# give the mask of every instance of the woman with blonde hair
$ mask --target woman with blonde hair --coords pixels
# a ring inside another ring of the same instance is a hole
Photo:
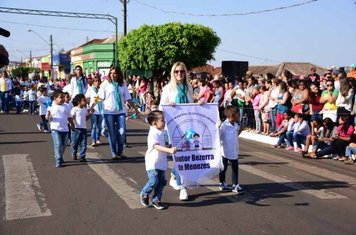
[[[182,62],[177,62],[172,66],[171,73],[171,78],[169,83],[163,89],[161,98],[160,105],[170,105],[174,106],[177,104],[192,103],[194,102],[193,97],[193,90],[190,84],[190,80],[187,74],[187,70],[186,65]],[[177,170],[173,167],[170,182],[170,186],[177,190],[180,190],[180,194],[179,199],[182,200],[188,200],[188,196],[186,188],[182,186],[181,178]]]

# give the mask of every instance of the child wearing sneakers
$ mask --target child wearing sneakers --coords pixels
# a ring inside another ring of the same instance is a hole
[[[235,106],[227,106],[224,111],[225,117],[226,115],[226,120],[221,124],[220,129],[220,136],[222,155],[222,160],[224,168],[219,174],[220,184],[219,188],[223,191],[231,190],[226,183],[225,179],[227,167],[230,160],[232,172],[232,191],[238,194],[242,194],[243,190],[238,182],[238,168],[239,142],[238,137],[242,130],[239,124],[239,116],[240,116],[238,108]]]
[[[66,146],[69,129],[68,128],[68,122],[70,123],[72,128],[74,128],[73,120],[70,116],[69,110],[63,105],[64,101],[64,94],[60,91],[55,91],[53,94],[53,102],[52,106],[48,108],[46,115],[46,119],[50,122],[50,126],[52,131],[51,133],[53,141],[54,147],[54,151],[56,163],[56,168],[61,167],[64,162],[63,157]]]
[[[73,160],[77,160],[77,154],[78,146],[80,146],[79,152],[80,162],[86,162],[87,137],[87,133],[86,122],[90,117],[90,113],[86,107],[87,105],[87,101],[85,95],[81,94],[77,94],[73,99],[73,103],[74,107],[71,110],[71,117],[73,120],[75,129],[71,131],[71,155]]]
[[[43,86],[39,90],[39,92],[42,94],[38,97],[37,101],[39,105],[39,114],[41,118],[41,122],[38,124],[37,125],[37,129],[38,127],[39,131],[42,131],[42,127],[44,130],[44,132],[50,132],[48,128],[48,123],[45,117],[48,108],[51,104],[51,100],[49,96],[48,98],[47,92],[47,88]]]
[[[147,142],[148,148],[145,157],[145,166],[147,173],[148,177],[148,181],[142,190],[140,194],[141,198],[141,204],[148,208],[149,204],[149,195],[154,189],[154,194],[152,198],[152,205],[157,209],[161,210],[166,208],[166,206],[162,205],[161,202],[163,188],[166,184],[165,175],[168,165],[167,157],[167,153],[173,154],[178,150],[174,147],[166,147],[164,136],[165,134],[165,125],[164,116],[162,111],[152,111],[147,115],[147,120],[150,125],[149,133],[147,138]]]

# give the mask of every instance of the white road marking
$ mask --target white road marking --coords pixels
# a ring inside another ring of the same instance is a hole
[[[5,214],[6,220],[10,220],[48,216],[52,215],[50,210],[45,202],[45,197],[41,191],[41,188],[38,179],[36,175],[31,161],[27,154],[13,154],[9,155],[2,155],[5,178],[5,208],[6,212]]]
[[[88,162],[89,167],[95,171],[99,177],[107,183],[122,200],[127,204],[129,208],[134,209],[142,208],[139,200],[139,196],[140,192],[133,187],[128,184],[126,180],[122,177],[103,161],[102,163],[100,162],[101,158],[100,158],[98,153],[92,152],[87,152],[86,157],[97,160],[94,163]]]
[[[345,199],[349,197],[329,191],[322,189],[316,190],[318,189],[312,189],[305,185],[298,183],[294,183],[295,180],[288,179],[285,177],[277,176],[261,170],[254,167],[240,164],[239,167],[240,169],[255,175],[262,177],[271,181],[276,182],[282,184],[286,186],[311,195],[321,199]],[[213,191],[219,191],[217,186],[205,186],[209,189]],[[218,183],[211,179],[206,181],[208,185],[215,185]],[[248,195],[244,200],[250,201],[254,199],[252,195]],[[169,168],[173,168],[173,163],[171,160],[169,163]],[[228,199],[232,201],[236,201],[235,198],[228,197]],[[146,152],[139,151],[138,153],[144,155]],[[231,194],[223,192],[224,195],[230,196]]]
[[[311,189],[304,185],[299,183],[294,183],[293,180],[274,175],[258,169],[254,167],[240,164],[240,169],[250,173],[264,178],[284,185],[286,186],[311,195],[321,199],[344,199],[348,197],[339,194],[322,189],[321,190]]]

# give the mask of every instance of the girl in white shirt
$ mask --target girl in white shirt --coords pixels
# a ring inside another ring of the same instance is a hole
[[[102,114],[103,110],[103,106],[102,102],[98,98],[98,92],[101,82],[100,78],[95,75],[93,79],[93,81],[92,85],[87,91],[85,96],[89,101],[89,107],[93,107],[93,113],[92,113],[90,118],[91,122],[91,145],[94,146],[101,144],[100,139],[100,135],[102,128],[102,122],[103,118]]]
[[[55,91],[53,94],[53,102],[52,106],[48,108],[46,115],[46,120],[50,121],[51,133],[53,141],[54,147],[54,151],[56,163],[56,167],[61,167],[64,162],[63,157],[65,149],[66,148],[69,129],[68,128],[68,121],[71,125],[71,128],[74,128],[74,124],[69,111],[63,104],[65,95],[60,91]]]
[[[71,131],[71,155],[73,160],[77,160],[77,154],[78,146],[80,146],[79,152],[80,162],[86,162],[87,137],[87,133],[86,122],[89,119],[90,115],[87,108],[86,109],[87,102],[85,96],[82,94],[77,94],[73,99],[73,103],[74,107],[71,110],[71,117],[73,120],[75,129]]]
[[[220,128],[220,137],[222,154],[222,158],[224,169],[220,172],[219,177],[220,181],[220,185],[219,187],[221,191],[231,190],[231,188],[227,185],[225,180],[226,172],[229,160],[231,164],[232,173],[232,191],[238,194],[242,194],[243,190],[238,182],[238,162],[239,146],[239,142],[238,137],[242,130],[238,124],[240,116],[239,109],[235,106],[226,106],[224,113],[227,119],[223,122]]]

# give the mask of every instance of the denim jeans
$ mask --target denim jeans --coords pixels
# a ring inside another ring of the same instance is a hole
[[[36,110],[35,105],[35,101],[29,101],[29,111],[31,114],[35,113]]]
[[[91,117],[91,139],[92,143],[94,143],[100,139],[100,135],[102,127],[102,119],[103,119],[101,114],[92,114]]]
[[[87,146],[87,129],[77,128],[73,131],[71,131],[71,156],[77,156],[78,145],[80,147],[79,152],[79,156],[81,159],[85,159]]]
[[[172,169],[172,174],[174,175],[178,186],[181,186],[182,185],[182,181],[178,171],[174,166]]]
[[[347,146],[345,152],[345,156],[347,157],[351,157],[352,154],[356,154],[356,148],[352,148],[351,146]]]
[[[105,123],[106,123],[108,130],[108,135],[109,143],[112,155],[114,156],[122,154],[123,152],[124,145],[126,132],[126,115],[125,113],[123,114],[104,114]]]
[[[285,133],[281,133],[278,137],[277,145],[280,145],[285,144],[285,140],[287,137],[287,132],[283,132]]]
[[[270,128],[270,132],[273,132],[271,133],[275,132],[276,128],[276,115],[277,111],[276,107],[272,108],[270,110],[270,121],[271,125]]]
[[[287,131],[286,134],[286,138],[288,142],[289,146],[294,147],[293,140],[293,136],[294,132],[292,131]]]
[[[241,127],[243,126],[243,122],[244,108],[243,107],[239,107],[240,118],[239,123]]]
[[[63,132],[55,130],[52,130],[51,135],[53,140],[54,148],[54,152],[56,163],[56,167],[57,167],[61,166],[64,161],[63,162],[63,157],[64,153],[67,143],[68,132]]]
[[[44,130],[48,131],[49,130],[48,127],[48,122],[46,118],[45,119],[45,115],[40,115],[41,119],[40,126],[44,128]]]
[[[5,112],[5,113],[9,113],[10,107],[10,103],[9,105],[10,100],[10,96],[9,93],[11,92],[7,91],[5,92],[0,92],[1,96],[1,102],[2,100],[1,105],[2,103],[1,108],[1,110]]]
[[[304,144],[305,146],[306,140],[306,136],[304,136],[301,134],[297,132],[293,134],[293,138],[296,142],[296,144],[298,148],[302,148],[302,144]]]
[[[149,195],[154,189],[154,194],[152,197],[152,202],[154,202],[158,200],[160,201],[162,197],[162,195],[163,189],[166,184],[165,175],[165,171],[156,169],[152,170],[148,170],[147,173],[148,177],[148,181],[141,191],[141,195]]]
[[[16,112],[17,114],[21,113],[22,109],[22,101],[16,101],[15,104],[16,108]]]
[[[260,111],[258,110],[254,110],[254,114],[256,126],[256,130],[259,132],[261,132],[262,128],[260,127],[262,127],[261,122],[261,118]]]

